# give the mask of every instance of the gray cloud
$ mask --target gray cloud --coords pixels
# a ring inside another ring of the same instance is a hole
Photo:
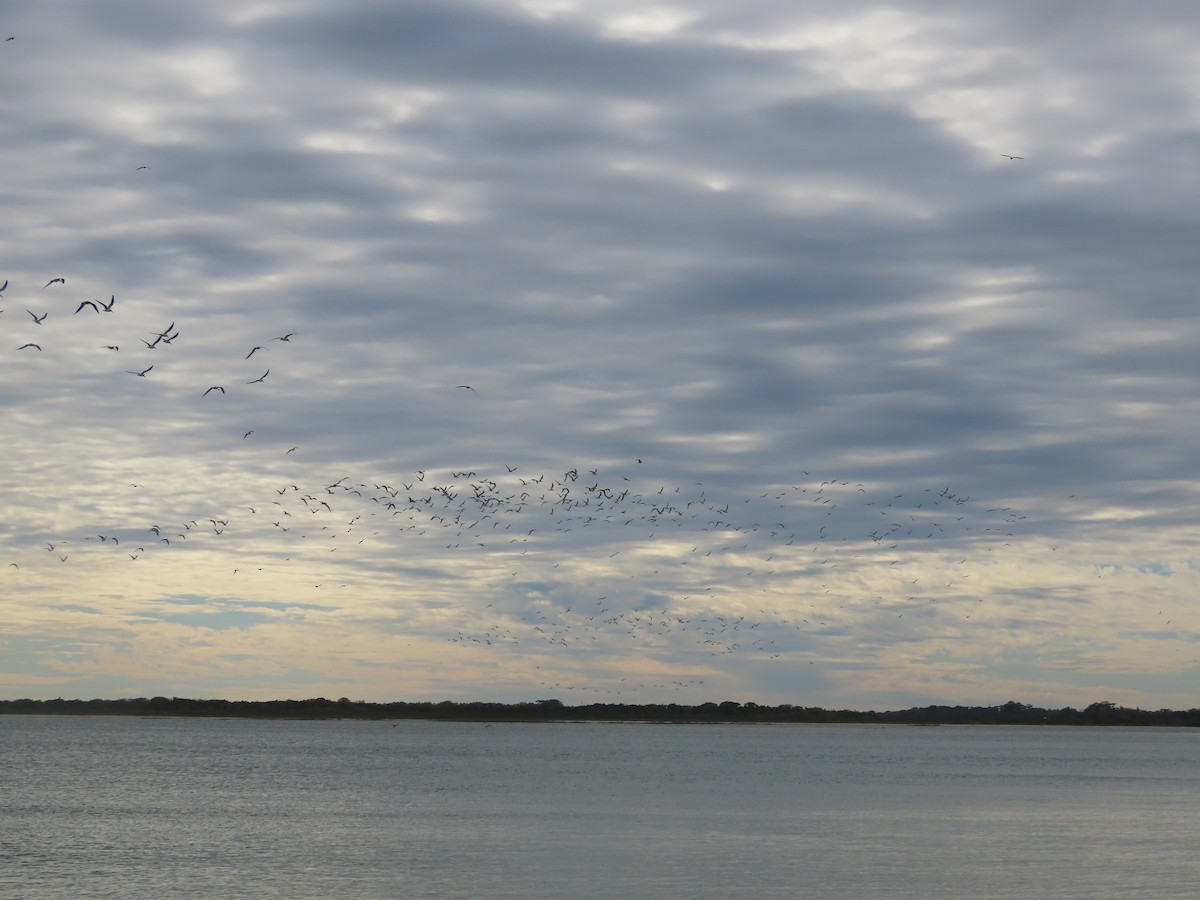
[[[13,606],[1,692],[13,696],[128,692],[265,696],[359,682],[361,696],[525,699],[558,685],[580,699],[743,699],[848,706],[911,702],[1004,702],[1044,678],[1043,704],[1119,700],[1157,707],[1187,702],[1178,687],[1194,662],[1196,565],[1188,542],[1198,476],[1193,244],[1198,124],[1190,95],[1195,15],[1181,5],[979,8],[930,1],[895,10],[868,4],[693,4],[685,20],[640,31],[627,6],[587,4],[539,17],[507,3],[313,4],[275,10],[128,2],[11,8],[0,61],[14,89],[1,97],[5,267],[0,273],[0,404],[7,422],[0,557]],[[168,658],[181,666],[169,684],[156,675]],[[114,296],[112,313],[76,307]]]

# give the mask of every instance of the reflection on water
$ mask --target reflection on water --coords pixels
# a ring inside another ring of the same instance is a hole
[[[507,724],[308,722],[0,716],[0,855],[0,895],[53,897],[736,897],[1192,897],[1196,881],[1195,847],[1200,845],[1198,733],[1185,730],[987,727]]]

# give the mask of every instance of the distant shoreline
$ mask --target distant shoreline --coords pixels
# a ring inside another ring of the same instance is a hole
[[[86,715],[207,718],[405,720],[503,722],[587,722],[692,724],[769,723],[955,725],[1055,725],[1200,727],[1200,709],[1154,711],[1123,707],[1104,700],[1082,709],[1044,709],[1013,701],[998,706],[974,707],[939,705],[890,711],[831,710],[787,704],[771,706],[730,701],[695,705],[598,703],[569,706],[556,699],[517,703],[465,702],[399,702],[383,703],[317,698],[302,700],[245,701],[156,697],[109,700],[34,700],[30,699],[0,700],[0,715]]]

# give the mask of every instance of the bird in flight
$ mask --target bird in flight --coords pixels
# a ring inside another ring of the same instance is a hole
[[[269,368],[263,375],[258,378],[247,383],[247,384],[262,383],[270,372]]]
[[[454,386],[458,389],[464,389],[478,393],[472,386],[464,384]]]
[[[154,333],[156,336],[154,342],[149,342],[142,339],[143,343],[149,348],[153,349],[161,341],[169,344],[178,336],[178,332],[171,334],[175,326],[173,321],[166,331]]]
[[[242,439],[244,440],[254,433],[254,431],[253,430],[249,430],[244,434]]]
[[[149,168],[148,166],[144,165],[143,165],[136,168],[135,171],[139,171],[144,170]]]
[[[152,365],[143,370],[139,371],[126,370],[128,374],[132,374],[141,377],[145,377],[150,370],[155,367]]]
[[[1001,153],[1000,155],[1005,157],[1010,160],[1022,160],[1025,158],[1022,156],[1017,156]]]
[[[86,300],[81,302],[75,311],[77,315],[85,306],[89,306],[98,314],[100,310],[95,301],[90,300]]]
[[[201,396],[207,396],[210,392],[214,391],[218,391],[222,394],[225,394],[225,389],[221,386],[210,386]]]
[[[48,315],[48,313],[43,313],[40,317],[31,311],[27,309],[27,313],[32,317],[35,323],[41,325],[45,319]]]
[[[277,340],[285,342],[290,342],[290,338],[295,334],[294,332],[273,338],[271,340]]]
[[[44,285],[44,289],[55,283],[60,283],[65,285],[65,277],[57,277],[53,278]]]
[[[267,349],[262,346],[255,346],[243,359],[248,359],[257,351]]]
[[[2,293],[8,286],[8,280],[6,279],[3,284],[4,285],[0,285],[0,293]]]
[[[41,346],[35,343],[25,343],[16,349],[21,350],[32,347],[40,351],[42,350]]]
[[[115,295],[110,296],[110,300],[106,305],[103,301],[99,301],[105,312],[113,312],[113,306],[115,303]]]

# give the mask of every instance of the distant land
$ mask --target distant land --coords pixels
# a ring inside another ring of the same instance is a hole
[[[1095,702],[1083,709],[1044,709],[1012,701],[994,707],[932,706],[892,711],[831,710],[787,704],[772,706],[730,701],[695,705],[599,703],[569,706],[556,699],[514,703],[470,702],[401,702],[379,703],[319,698],[300,700],[240,701],[159,697],[152,698],[76,700],[0,700],[0,715],[104,715],[296,719],[426,720],[500,722],[640,722],[694,724],[745,723],[841,723],[929,725],[1043,725],[1200,727],[1200,709],[1153,711],[1123,707],[1108,701]]]

